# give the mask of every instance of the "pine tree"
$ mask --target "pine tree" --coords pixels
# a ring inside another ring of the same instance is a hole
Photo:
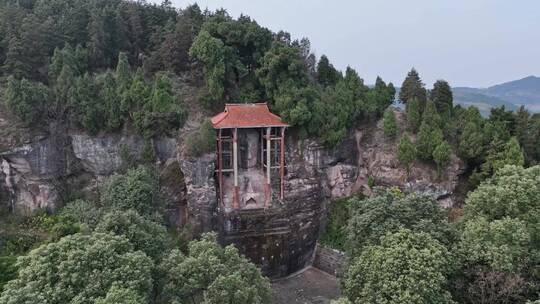
[[[407,121],[408,130],[414,133],[416,133],[417,132],[419,127],[420,127],[421,121],[420,104],[417,98],[413,98],[407,103],[406,107]]]
[[[5,91],[3,96],[8,109],[18,116],[25,124],[32,124],[36,123],[41,119],[45,118],[43,114],[46,108],[45,106],[48,102],[49,96],[49,91],[47,87],[40,83],[33,83],[25,79],[17,80],[12,74],[8,79]]]
[[[388,109],[384,114],[383,121],[383,128],[385,136],[392,138],[393,138],[397,135],[398,131],[398,127],[394,111],[392,109]]]
[[[435,149],[432,156],[437,166],[437,171],[439,179],[441,177],[442,169],[447,166],[450,160],[451,152],[451,148],[449,144],[445,141],[442,141]]]
[[[426,100],[426,91],[423,84],[417,71],[413,68],[408,74],[403,83],[399,94],[399,98],[402,102],[407,103],[412,99],[415,98],[419,101],[419,113],[423,112],[424,107]]]
[[[416,149],[409,136],[407,135],[403,135],[399,143],[397,153],[397,157],[400,164],[406,168],[407,176],[409,178],[411,167],[414,162],[416,158],[416,153],[417,155]]]
[[[448,118],[450,112],[453,107],[453,94],[449,84],[443,80],[437,80],[434,84],[431,93],[431,99],[435,104],[438,114],[445,118]]]
[[[428,100],[423,114],[422,115],[422,121],[433,127],[442,127],[441,119],[438,113],[437,112],[436,106],[434,102],[430,100]]]
[[[433,152],[438,145],[443,141],[443,136],[442,132],[440,128],[436,126],[432,126],[424,121],[420,127],[418,134],[416,146],[418,157],[425,160],[429,160],[433,158]]]
[[[525,162],[523,152],[519,144],[518,140],[513,136],[506,144],[501,154],[499,159],[494,162],[493,167],[494,172],[506,165],[510,165],[523,166]]]
[[[31,76],[32,67],[27,62],[24,54],[25,50],[22,44],[20,39],[16,37],[12,37],[9,42],[5,60],[3,68],[5,74],[12,75],[18,79],[26,78],[30,78]]]
[[[115,77],[117,82],[118,86],[122,87],[126,87],[131,83],[130,66],[128,60],[127,54],[123,52],[120,52],[119,54]]]
[[[330,62],[326,55],[322,55],[317,65],[317,79],[319,83],[324,87],[331,86],[335,85],[339,80],[342,77],[340,72],[336,70]]]

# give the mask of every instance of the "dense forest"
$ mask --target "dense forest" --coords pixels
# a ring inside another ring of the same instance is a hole
[[[132,124],[138,132],[150,137],[177,129],[185,120],[187,105],[180,92],[190,85],[200,87],[197,98],[201,107],[210,112],[220,110],[224,102],[249,102],[268,100],[274,111],[300,130],[303,135],[320,137],[325,144],[334,145],[342,140],[351,126],[360,119],[378,117],[391,102],[395,93],[393,86],[378,78],[374,87],[370,89],[351,67],[343,74],[335,69],[326,56],[322,56],[318,62],[311,52],[309,39],[293,40],[287,32],[274,33],[244,15],[234,20],[223,9],[214,12],[202,11],[196,4],[181,10],[174,9],[167,0],[160,5],[116,0],[67,1],[3,1],[0,11],[1,16],[0,33],[0,58],[3,80],[6,84],[5,99],[8,108],[28,123],[57,121],[95,133],[102,131],[115,131]]]
[[[225,10],[209,11],[193,5],[178,10],[167,0],[158,5],[124,0],[0,0],[0,85],[1,107],[29,127],[47,131],[57,125],[94,134],[134,131],[148,139],[165,135],[177,135],[192,113],[203,112],[205,118],[221,110],[225,102],[236,103],[267,101],[273,111],[281,115],[301,138],[312,137],[330,148],[340,144],[357,125],[383,118],[384,135],[395,141],[399,165],[409,171],[417,160],[436,166],[441,180],[453,154],[466,162],[469,192],[463,205],[454,210],[443,210],[434,199],[396,190],[374,188],[371,197],[354,197],[336,203],[322,242],[349,253],[350,261],[342,281],[343,298],[335,303],[523,303],[536,300],[540,291],[540,114],[531,115],[523,107],[514,112],[498,107],[485,119],[475,107],[454,106],[451,85],[440,79],[428,90],[415,69],[410,70],[403,83],[398,98],[405,106],[406,130],[400,130],[391,106],[397,96],[393,85],[377,78],[371,87],[350,66],[343,72],[335,68],[326,56],[315,57],[307,38],[293,40],[288,32],[272,32],[247,16],[232,18]],[[0,303],[267,303],[271,296],[269,280],[233,246],[219,246],[215,234],[206,234],[194,241],[186,230],[179,232],[165,224],[156,175],[151,165],[152,151],[148,151],[148,161],[141,166],[127,162],[123,172],[108,179],[95,200],[71,200],[55,214],[41,212],[29,217],[10,216],[0,222],[19,231],[0,241]],[[197,154],[214,149],[208,123],[204,123],[187,142],[188,153]]]

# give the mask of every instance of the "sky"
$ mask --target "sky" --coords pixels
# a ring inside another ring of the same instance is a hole
[[[310,39],[313,52],[318,56],[325,54],[336,67],[343,70],[349,65],[357,70],[366,83],[374,83],[377,75],[400,86],[411,67],[415,67],[428,88],[438,79],[448,80],[452,86],[485,87],[533,75],[540,76],[540,0],[335,0],[331,1],[315,0],[198,0],[199,7],[212,9],[225,8],[233,18],[245,13],[261,25],[273,31],[286,30],[294,39],[305,37]],[[194,0],[172,0],[174,6],[180,8],[195,2]]]

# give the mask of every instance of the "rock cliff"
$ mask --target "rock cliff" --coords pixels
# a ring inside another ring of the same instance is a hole
[[[408,181],[404,169],[400,167],[395,156],[397,140],[385,139],[381,122],[360,126],[340,145],[333,149],[328,149],[313,140],[301,140],[292,131],[287,134],[286,151],[285,200],[266,210],[246,210],[226,213],[218,209],[216,196],[215,165],[215,156],[211,154],[196,158],[184,157],[182,139],[168,138],[155,139],[151,143],[154,149],[160,178],[161,192],[167,203],[167,214],[170,223],[179,227],[189,223],[196,234],[212,230],[219,232],[222,242],[236,244],[244,254],[261,266],[266,275],[277,277],[297,271],[310,263],[326,209],[326,204],[333,199],[348,196],[357,191],[370,192],[367,181],[371,178],[376,185],[397,186],[407,191],[414,191],[430,195],[440,200],[446,207],[453,204],[453,194],[458,182],[458,176],[465,170],[462,162],[454,156],[441,181],[437,179],[434,164],[417,162]],[[133,135],[112,135],[92,136],[54,129],[47,133],[26,135],[23,140],[12,141],[2,140],[0,155],[0,206],[14,212],[27,214],[38,208],[55,209],[75,191],[86,196],[96,196],[100,186],[107,177],[122,170],[127,152],[132,159],[141,159],[145,143],[143,138]],[[403,113],[396,109],[396,115],[403,129]]]

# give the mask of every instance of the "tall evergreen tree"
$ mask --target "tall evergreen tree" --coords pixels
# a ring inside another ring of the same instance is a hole
[[[436,147],[442,143],[443,139],[443,135],[441,129],[437,126],[431,126],[428,122],[424,121],[420,127],[417,138],[416,147],[418,157],[425,160],[429,160],[433,159],[433,153]]]
[[[430,96],[436,107],[438,114],[445,118],[448,118],[449,112],[453,107],[453,94],[449,84],[443,80],[437,80],[434,84]]]
[[[398,131],[398,127],[394,111],[392,109],[388,109],[384,114],[383,121],[383,126],[384,134],[388,137],[393,138],[397,135]]]
[[[420,103],[417,98],[414,98],[410,99],[406,106],[407,125],[410,132],[416,133],[417,132],[422,120],[421,118],[420,107]]]
[[[405,167],[407,173],[407,177],[409,177],[412,164],[413,164],[416,158],[416,153],[417,155],[416,149],[409,136],[407,135],[403,135],[399,143],[397,153],[397,157],[401,165]]]
[[[317,65],[317,79],[319,83],[324,87],[331,86],[335,85],[339,80],[342,77],[340,72],[336,70],[332,64],[329,61],[328,56],[322,55]]]
[[[442,175],[442,169],[447,166],[450,161],[451,153],[451,147],[446,141],[442,141],[435,149],[432,156],[437,166],[437,172],[439,179]]]
[[[27,78],[31,77],[32,66],[26,61],[24,50],[25,51],[24,47],[21,41],[18,37],[14,36],[9,40],[6,56],[3,68],[4,74],[12,75],[18,79]]]
[[[417,71],[413,67],[405,79],[400,89],[399,98],[402,102],[407,103],[412,99],[415,98],[419,101],[419,111],[423,113],[424,106],[427,98],[426,91],[419,75]]]

